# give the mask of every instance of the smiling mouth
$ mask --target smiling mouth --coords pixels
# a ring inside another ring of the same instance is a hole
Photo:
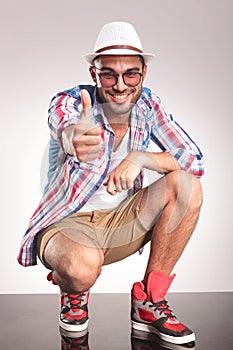
[[[113,94],[115,95],[111,95],[116,99],[119,100],[123,100],[127,98],[128,96],[128,94],[121,95]]]
[[[128,98],[129,94],[123,93],[125,94],[110,94],[112,100],[117,103],[121,103],[125,102]]]

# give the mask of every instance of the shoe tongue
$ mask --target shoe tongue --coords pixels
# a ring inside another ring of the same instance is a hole
[[[145,287],[143,283],[141,282],[135,282],[133,286],[132,293],[133,293],[133,297],[137,300],[147,300],[147,295],[144,290],[145,290]]]
[[[151,272],[150,272],[148,277],[146,289],[147,289],[147,294],[150,300],[154,303],[164,300],[166,296],[168,290],[172,282],[175,277],[175,274],[171,276],[166,275],[158,271],[153,271]]]

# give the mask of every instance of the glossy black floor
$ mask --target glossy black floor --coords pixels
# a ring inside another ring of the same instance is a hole
[[[126,294],[92,294],[90,298],[89,307],[90,320],[89,325],[89,334],[79,339],[69,339],[61,337],[57,323],[59,308],[59,295],[0,295],[0,350],[105,350],[160,350],[173,349],[184,350],[188,348],[200,350],[233,350],[233,293],[226,292],[224,293],[175,293],[168,296],[169,303],[179,319],[185,322],[195,331],[197,339],[196,344],[191,344],[187,347],[162,344],[156,338],[145,340],[146,333],[140,332],[132,336],[129,317],[130,311],[130,296]]]

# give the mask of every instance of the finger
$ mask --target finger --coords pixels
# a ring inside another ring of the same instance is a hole
[[[129,181],[128,181],[121,179],[121,180],[115,183],[115,185],[117,192],[121,192],[125,190],[128,190],[133,188],[133,182]]]
[[[82,135],[76,135],[73,139],[73,145],[76,147],[84,146],[88,147],[90,144],[90,146],[95,145],[100,145],[101,143],[101,136],[100,138],[99,134],[95,135],[86,134],[86,133]]]
[[[120,180],[119,182],[115,183],[116,191],[118,192],[122,192],[123,190],[122,185]]]
[[[90,129],[88,129],[85,133],[86,135],[97,136],[101,135],[101,128],[96,126],[94,127],[90,127]],[[99,143],[101,140],[101,138],[99,138]]]
[[[99,154],[102,150],[102,149],[101,145],[93,145],[95,146],[91,145],[93,146],[88,145],[87,147],[86,145],[87,152],[85,152],[89,154],[93,153],[97,153]]]
[[[80,146],[75,146],[75,150],[77,158],[81,161],[85,161],[86,157],[90,156],[94,159],[98,158],[101,153],[102,149],[100,145],[96,146],[84,145],[78,145]]]
[[[113,181],[111,177],[107,180],[109,181],[106,181],[107,188],[107,192],[112,195],[115,195],[117,193],[114,182]]]
[[[128,188],[127,181],[123,179],[122,178],[121,183],[122,190],[127,190]]]
[[[89,153],[82,156],[81,155],[78,157],[77,157],[80,162],[84,162],[91,161],[97,159],[98,159],[99,155],[99,152],[95,152],[97,153],[93,153],[89,154]]]
[[[132,181],[126,181],[126,189],[129,190],[133,188],[134,186],[134,182]]]
[[[91,120],[90,119],[87,123],[88,119],[84,119],[85,117],[82,119],[75,125],[74,130],[73,141],[75,141],[80,138],[85,136],[91,136],[96,137],[97,135],[100,143],[101,141],[101,128],[97,126],[93,126],[93,124]]]

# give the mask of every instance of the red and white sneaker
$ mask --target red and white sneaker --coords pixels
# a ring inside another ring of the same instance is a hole
[[[88,329],[88,301],[90,292],[89,291],[73,294],[69,294],[61,291],[61,310],[60,314],[59,323],[60,327],[65,330],[71,332],[79,332],[83,335],[87,333]],[[57,285],[53,278],[53,270],[47,275],[47,280],[51,282],[55,285]]]
[[[59,323],[60,327],[68,331],[73,332],[82,332],[88,329],[88,307],[89,291],[85,292],[81,292],[76,294],[70,294],[62,292],[61,295],[61,309]]]
[[[133,329],[156,334],[163,340],[175,344],[183,344],[195,341],[195,334],[189,328],[179,321],[171,310],[165,298],[161,300],[157,301],[155,295],[164,296],[171,282],[174,277],[166,276],[167,280],[164,284],[164,275],[158,272],[152,271],[149,276],[146,289],[142,282],[137,282],[133,285],[132,292],[131,319]],[[158,287],[158,291],[157,295],[155,290],[156,284]]]

